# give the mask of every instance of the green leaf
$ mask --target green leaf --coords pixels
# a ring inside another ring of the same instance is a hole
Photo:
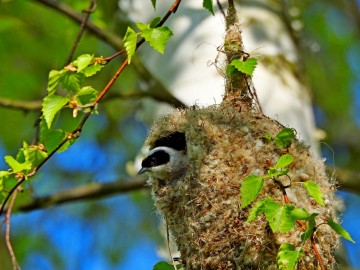
[[[50,153],[66,138],[66,132],[60,129],[54,130],[49,129],[43,117],[40,123],[40,142],[44,145],[47,152]]]
[[[24,171],[29,170],[33,167],[32,166],[31,162],[28,162],[20,163],[11,156],[5,156],[4,158],[6,162],[12,170],[14,172],[20,172]]]
[[[314,213],[306,220],[308,220],[308,224],[307,229],[305,232],[301,234],[301,241],[304,242],[308,239],[310,238],[314,231],[316,223],[315,222],[315,218],[318,214],[319,213]]]
[[[327,224],[336,232],[342,237],[348,240],[353,243],[355,243],[355,242],[350,235],[341,225],[337,223],[331,218],[330,217],[327,221]]]
[[[2,192],[4,189],[4,180],[5,180],[10,176],[10,172],[8,171],[0,171],[0,203],[1,203],[3,198],[2,197]]]
[[[153,266],[153,270],[173,270],[175,269],[173,265],[163,261],[161,261],[157,263]]]
[[[156,9],[156,0],[151,0],[152,5],[154,9],[155,11]]]
[[[81,73],[85,75],[85,77],[90,77],[94,75],[102,69],[105,65],[100,64],[96,63],[94,64],[89,66],[82,70]]]
[[[324,206],[323,194],[322,193],[319,187],[314,181],[310,180],[309,181],[303,182],[302,183],[303,185],[306,189],[308,193],[319,205]]]
[[[264,205],[269,201],[273,201],[273,199],[269,197],[266,198],[261,200],[256,203],[251,209],[248,217],[247,222],[251,222],[251,221],[255,220],[256,217],[262,214],[265,210]]]
[[[97,96],[97,92],[93,87],[89,86],[85,86],[77,93],[76,98],[79,105],[86,105],[90,104],[95,100]]]
[[[0,178],[2,179],[7,178],[10,174],[10,172],[8,171],[0,171]]]
[[[151,28],[156,28],[158,24],[161,20],[161,17],[155,17],[151,22],[149,26]]]
[[[17,160],[23,159],[24,161],[28,161],[33,165],[31,166],[35,167],[43,161],[48,155],[47,153],[41,150],[38,146],[34,145],[30,145],[30,146],[25,142],[23,142],[23,147],[19,153],[17,157]],[[22,153],[23,157],[19,157]]]
[[[162,54],[164,54],[165,48],[168,41],[173,34],[171,30],[166,26],[160,26],[162,27],[154,28],[150,28],[142,30],[142,33],[140,33],[144,38],[150,45],[152,47],[157,51]]]
[[[63,87],[64,88],[72,92],[76,93],[80,90],[80,86],[84,78],[84,74],[80,73],[76,73],[71,71],[67,71],[60,79],[60,81]]]
[[[298,262],[300,258],[303,253],[303,250],[301,249],[298,251],[296,251],[295,246],[292,245],[287,243],[284,243],[280,246],[279,251],[277,257],[277,261],[279,269],[280,270],[293,270]]]
[[[275,143],[277,146],[283,148],[289,148],[292,142],[294,138],[295,140],[296,133],[294,129],[292,128],[284,128],[278,133],[274,139]]]
[[[47,124],[48,128],[51,129],[53,122],[54,118],[59,111],[69,102],[69,98],[56,95],[49,95],[51,96],[46,96],[43,101],[43,103],[42,112]]]
[[[257,60],[254,58],[249,58],[245,61],[241,61],[240,59],[234,59],[230,64],[230,66],[234,66],[237,70],[245,74],[252,76],[253,73],[257,64]]]
[[[273,232],[287,232],[294,228],[294,225],[296,220],[291,214],[291,212],[294,208],[294,206],[286,204],[285,205],[281,205],[278,203],[274,201],[268,201],[264,206],[264,210],[265,216]]]
[[[214,14],[214,9],[213,0],[203,0],[203,7],[209,11],[213,16]]]
[[[241,208],[245,208],[247,206],[256,199],[256,198],[261,191],[263,186],[264,180],[262,177],[257,176],[253,175],[248,175],[243,181],[240,188],[241,204]]]
[[[135,52],[136,48],[137,39],[137,35],[135,31],[132,28],[128,27],[124,39],[124,45],[127,53],[129,65],[131,62],[131,60]]]
[[[139,29],[142,33],[143,32],[149,29],[150,29],[150,24],[146,24],[138,22],[137,24],[136,22],[136,25]]]
[[[311,217],[310,213],[308,213],[306,209],[302,208],[296,208],[291,211],[292,216],[297,220],[306,220],[310,218]]]
[[[264,139],[268,141],[271,141],[273,139],[271,135],[269,133],[265,133],[263,136]]]
[[[48,86],[47,91],[48,89],[49,94],[54,94],[55,90],[55,89],[64,73],[64,71],[51,70],[49,74],[48,82]]]
[[[77,68],[77,72],[80,72],[90,65],[93,61],[94,60],[94,56],[89,54],[83,54],[85,55],[81,55],[77,58],[76,63]]]
[[[283,168],[287,166],[293,162],[293,156],[289,154],[285,154],[281,156],[278,160],[274,168],[277,169]]]

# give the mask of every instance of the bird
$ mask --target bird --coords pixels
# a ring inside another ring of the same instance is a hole
[[[166,146],[158,146],[151,150],[148,154],[142,161],[141,166],[142,166],[138,174],[148,173],[149,178],[148,183],[151,184],[157,183],[162,185],[166,185],[172,183],[177,180],[183,177],[186,173],[189,164],[188,159],[186,153],[186,149],[177,149],[172,147]]]

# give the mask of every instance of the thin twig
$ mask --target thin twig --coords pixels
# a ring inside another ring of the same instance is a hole
[[[320,266],[321,270],[325,270],[325,269],[322,258],[316,246],[315,241],[312,233],[311,240],[311,244],[316,256]]]
[[[13,270],[20,270],[20,266],[18,265],[15,253],[13,250],[10,239],[10,222],[11,214],[14,204],[17,195],[17,191],[16,189],[9,204],[6,215],[6,236],[5,234],[6,241],[6,245],[11,257],[13,268]]]
[[[151,81],[152,89],[156,89],[157,93],[157,96],[164,95],[166,98],[160,98],[164,101],[179,108],[179,107],[186,108],[186,105],[173,96],[164,84],[152,75],[150,71],[145,66],[137,57],[133,57],[132,62],[132,66],[137,73],[139,74],[141,79],[145,82]],[[110,57],[111,59],[124,53],[123,44],[122,39],[116,34],[110,31],[101,28],[95,25],[88,21],[86,24],[86,29],[92,34],[111,46],[117,53]],[[32,0],[34,1],[51,8],[58,12],[63,14],[77,23],[81,23],[83,19],[83,15],[81,13],[75,12],[72,8],[65,4],[61,2],[54,1],[48,0]],[[181,1],[176,1],[169,10],[170,10],[167,14],[175,12]],[[161,20],[162,23],[166,21]],[[161,24],[159,22],[158,26]]]
[[[219,0],[215,1],[217,2],[217,5],[220,11],[224,18],[226,18],[226,14],[223,7],[222,6],[222,5]]]
[[[89,5],[88,9],[84,10],[85,15],[82,20],[80,27],[80,29],[78,33],[74,43],[69,54],[68,58],[65,63],[65,67],[66,66],[71,63],[73,56],[77,48],[81,38],[86,28],[86,25],[90,17],[90,15],[93,11],[96,6],[96,0],[91,0]]]
[[[55,153],[66,143],[72,139],[77,139],[81,134],[82,129],[87,120],[98,104],[108,91],[115,82],[119,75],[121,74],[128,64],[128,59],[126,58],[114,75],[108,83],[103,89],[97,97],[89,111],[84,116],[82,120],[78,126],[71,132],[67,136],[46,158],[27,175],[27,177],[30,177],[36,174],[36,173]],[[8,194],[5,198],[1,206],[0,211],[0,216],[2,214],[6,204],[9,199],[14,191],[25,181],[25,176],[18,180],[19,181],[15,186]],[[181,1],[182,0],[176,0],[169,10],[165,15],[158,25],[162,25],[171,14],[176,11],[177,8]]]

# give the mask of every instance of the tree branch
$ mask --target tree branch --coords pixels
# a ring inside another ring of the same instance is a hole
[[[4,98],[0,98],[0,106],[12,109],[22,110],[25,111],[40,110],[42,105],[42,101],[41,100],[37,101],[27,101],[15,100]]]
[[[145,186],[145,178],[138,176],[134,178],[125,180],[121,179],[114,182],[106,183],[92,183],[76,187],[58,192],[47,196],[39,197],[35,198],[31,201],[18,207],[16,211],[27,212],[34,210],[46,208],[52,206],[83,200],[96,199],[107,197],[110,195],[115,195],[132,191],[143,189]]]
[[[141,77],[143,81],[152,86],[151,89],[154,89],[153,93],[157,92],[155,100],[161,99],[161,101],[166,102],[177,107],[186,107],[186,105],[171,94],[171,92],[164,86],[162,82],[155,78],[147,68],[143,64],[137,57],[132,57],[132,66]],[[94,35],[111,46],[115,50],[120,52],[123,48],[123,42],[121,38],[114,33],[110,31],[106,30],[100,28],[88,21],[87,21],[85,25],[87,30]],[[32,0],[49,7],[73,20],[75,22],[79,24],[83,21],[83,16],[81,13],[75,12],[72,8],[65,4],[53,1],[47,0]],[[169,11],[164,18],[177,10],[177,9],[172,6]],[[152,95],[153,98],[155,95]]]

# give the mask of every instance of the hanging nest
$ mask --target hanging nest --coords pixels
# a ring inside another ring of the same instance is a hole
[[[153,185],[152,190],[156,206],[161,212],[178,247],[185,269],[277,269],[276,258],[279,246],[284,242],[302,247],[300,235],[304,230],[299,226],[287,233],[272,233],[264,216],[258,217],[254,222],[246,222],[250,208],[241,209],[239,189],[244,178],[251,174],[266,175],[270,163],[274,165],[285,150],[264,139],[264,134],[277,135],[284,127],[274,120],[252,111],[242,111],[242,104],[240,100],[229,102],[225,102],[221,105],[177,111],[160,119],[153,127],[147,141],[149,147],[154,147],[156,141],[175,132],[185,133],[189,166],[185,177],[170,185]],[[317,160],[310,154],[308,147],[298,141],[294,141],[286,151],[294,157],[294,162],[290,165],[288,175],[293,183],[312,179],[317,183],[325,197],[326,207],[321,207],[312,200],[301,185],[293,185],[288,191],[289,200],[297,207],[303,207],[310,213],[317,212],[324,221],[334,216],[334,203],[333,187],[325,173],[324,163]],[[337,234],[327,226],[321,226],[317,229],[315,240],[326,269],[330,269],[335,262],[333,254],[338,244]],[[304,253],[298,264],[298,269],[317,269],[318,261],[308,240],[303,247]],[[277,184],[272,181],[266,181],[259,199],[271,196],[275,201],[283,202],[283,195]]]
[[[226,93],[222,104],[203,108],[193,107],[189,109],[179,110],[158,120],[154,125],[147,139],[148,146],[153,149],[159,141],[176,132],[186,134],[186,153],[189,160],[189,166],[184,177],[174,182],[166,184],[150,183],[156,206],[164,218],[181,254],[181,261],[186,269],[278,269],[276,260],[279,247],[282,243],[289,243],[297,247],[302,247],[304,252],[297,265],[298,269],[319,269],[319,261],[310,242],[301,243],[300,235],[305,231],[298,223],[290,232],[282,233],[273,233],[263,214],[251,222],[246,222],[252,204],[242,210],[240,200],[240,189],[243,179],[252,174],[262,176],[266,175],[269,168],[285,153],[292,155],[294,160],[289,166],[287,175],[282,180],[287,181],[291,180],[291,187],[286,190],[289,200],[295,207],[304,208],[310,213],[318,213],[317,224],[324,222],[329,218],[335,216],[334,205],[334,187],[326,176],[324,163],[312,157],[307,146],[295,139],[287,149],[279,148],[274,142],[264,139],[265,133],[275,137],[284,127],[276,121],[265,116],[252,105],[253,100],[248,93],[248,85],[244,76],[227,78]],[[325,269],[331,269],[335,263],[334,252],[338,245],[338,235],[328,226],[318,226],[313,241],[319,251]],[[225,46],[229,62],[237,53],[242,52],[240,32],[236,21],[229,24]],[[255,202],[269,196],[279,203],[284,203],[284,195],[276,182],[270,179],[264,182],[264,187]],[[325,206],[320,206],[309,196],[302,185],[293,183],[309,180],[315,181],[324,195]]]

